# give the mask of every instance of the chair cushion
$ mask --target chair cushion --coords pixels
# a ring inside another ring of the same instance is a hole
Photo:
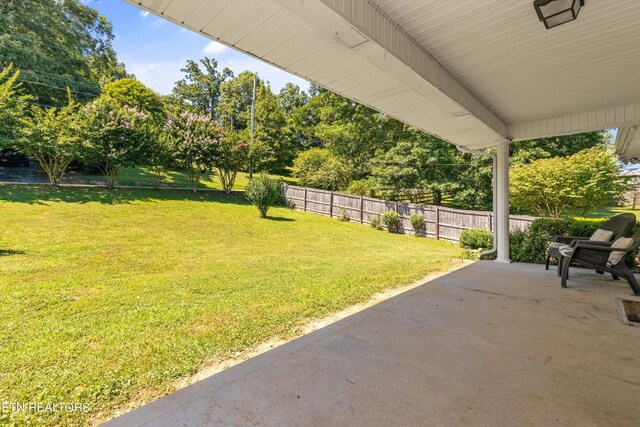
[[[560,254],[564,257],[570,257],[573,255],[574,249],[574,248],[568,245],[564,245],[564,247],[560,248],[559,249]]]
[[[614,235],[613,231],[605,230],[601,229],[597,229],[590,238],[589,240],[592,241],[597,241],[608,242]]]
[[[626,253],[621,251],[613,251],[609,256],[607,266],[615,266],[621,262],[625,258]],[[627,249],[635,243],[635,240],[632,238],[626,238],[622,237],[617,239],[611,246],[613,248]]]
[[[551,248],[555,249],[559,251],[563,248],[566,247],[571,247],[567,244],[558,242],[551,242],[549,246]]]

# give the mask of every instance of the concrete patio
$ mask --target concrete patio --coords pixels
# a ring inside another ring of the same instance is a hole
[[[637,425],[640,418],[640,329],[620,323],[615,298],[632,296],[626,283],[586,270],[573,270],[568,289],[562,289],[554,271],[546,271],[539,265],[477,262],[277,348],[113,420],[108,426],[293,425],[602,425]]]

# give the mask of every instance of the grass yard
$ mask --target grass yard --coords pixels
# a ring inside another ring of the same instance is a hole
[[[0,424],[37,425],[85,425],[133,402],[149,400],[172,391],[177,379],[189,376],[208,364],[273,338],[288,338],[299,332],[302,324],[369,298],[374,292],[411,283],[429,273],[451,268],[450,258],[459,255],[459,248],[447,243],[378,231],[368,227],[284,208],[270,210],[270,219],[260,220],[257,210],[239,197],[210,192],[196,194],[180,190],[109,190],[98,188],[63,188],[56,191],[47,186],[0,185],[0,325],[0,402],[88,402],[90,413],[29,414],[1,413]]]
[[[148,168],[144,167],[137,167],[135,168],[122,168],[119,172],[117,180],[117,185],[130,186],[154,186],[154,178]],[[186,173],[182,171],[169,169],[166,174],[162,185],[166,187],[175,187],[190,188],[191,184]],[[74,174],[66,177],[66,182],[76,182],[86,184],[105,184],[105,178],[101,175],[92,175]],[[215,173],[206,173],[201,176],[200,185],[203,188],[223,189],[220,181]],[[243,190],[249,182],[249,176],[247,172],[239,172],[234,185],[234,189],[239,190]],[[296,185],[298,179],[291,176],[269,175],[273,179],[281,178],[286,184]]]
[[[592,211],[588,213],[587,217],[594,218],[607,218],[623,213],[632,213],[636,215],[640,220],[640,207],[635,207],[637,208],[633,210],[631,206],[615,206],[611,207],[601,207]]]

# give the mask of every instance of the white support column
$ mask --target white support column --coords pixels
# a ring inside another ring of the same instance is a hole
[[[496,227],[495,232],[497,236],[497,256],[496,261],[510,263],[509,244],[509,140],[501,143],[497,145],[496,160],[496,169],[497,175],[495,192],[497,205],[496,214]]]

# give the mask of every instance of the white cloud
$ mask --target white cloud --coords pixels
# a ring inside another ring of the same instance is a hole
[[[171,93],[174,83],[184,77],[183,73],[180,71],[186,63],[186,58],[176,61],[157,62],[143,63],[125,62],[128,71],[132,72],[141,82],[159,94],[167,94]]]
[[[142,18],[148,18],[146,17],[150,14],[149,13],[148,11],[141,11],[140,14],[141,17],[142,15]]]
[[[242,54],[236,54],[228,59],[220,59],[218,62],[218,69],[221,70],[227,67],[233,70],[235,75],[248,70],[257,73],[260,78],[268,82],[273,92],[277,94],[286,83],[290,82],[300,86],[302,90],[308,91],[309,86],[308,82],[298,77],[281,70],[271,65],[249,56]]]
[[[207,55],[212,55],[221,54],[227,50],[227,47],[215,41],[212,41],[206,45],[202,50],[202,53],[209,54]]]

